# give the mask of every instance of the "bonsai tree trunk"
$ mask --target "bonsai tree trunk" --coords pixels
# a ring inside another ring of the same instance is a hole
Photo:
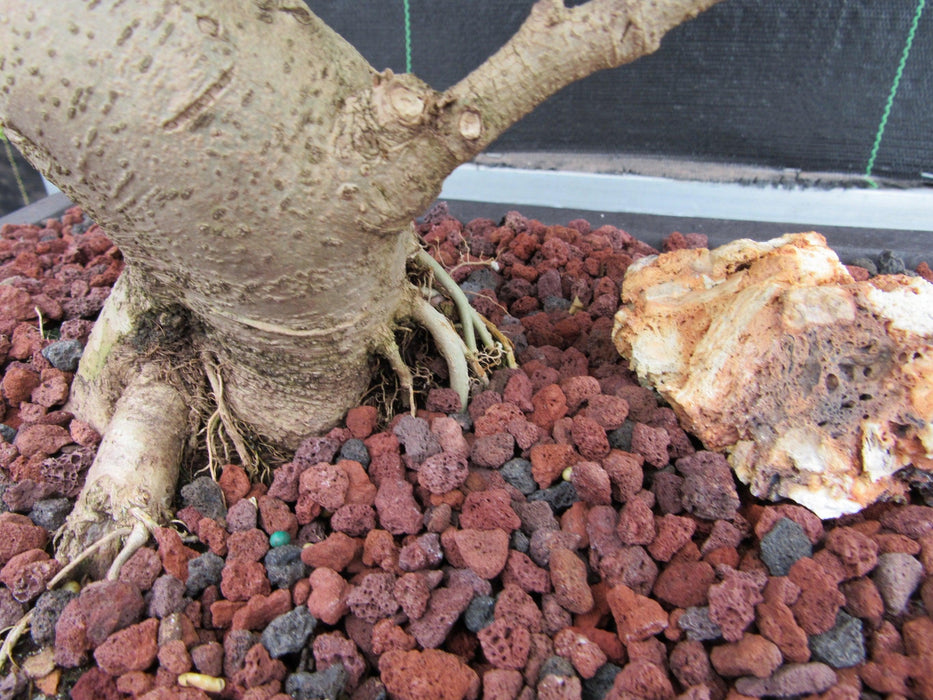
[[[430,326],[456,377],[464,376],[463,345],[407,278],[408,262],[422,260],[410,224],[437,196],[444,178],[551,94],[574,80],[653,52],[665,32],[718,0],[595,0],[567,9],[560,0],[539,0],[519,32],[481,67],[445,92],[437,92],[413,76],[377,71],[298,0],[31,3],[0,0],[0,119],[7,136],[41,172],[93,216],[122,251],[128,266],[96,326],[75,381],[72,406],[106,436],[69,528],[86,534],[87,523],[125,520],[131,504],[162,516],[174,492],[174,468],[194,426],[191,407],[209,399],[228,432],[254,435],[269,444],[293,449],[303,438],[329,430],[359,399],[371,380],[374,356],[384,354],[404,378],[392,331],[407,318]],[[146,421],[131,417],[147,406]]]

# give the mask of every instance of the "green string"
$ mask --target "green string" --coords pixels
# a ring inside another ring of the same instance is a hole
[[[910,51],[925,4],[926,0],[919,0],[910,28],[904,48],[889,93],[870,154],[866,168],[865,176],[872,188],[877,188],[878,184],[872,178],[873,167],[878,153],[885,129]]]
[[[410,11],[409,0],[403,0],[404,14],[405,45],[406,67],[406,73],[412,73],[411,43],[411,30]]]

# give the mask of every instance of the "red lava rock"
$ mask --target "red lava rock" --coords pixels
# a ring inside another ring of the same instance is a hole
[[[250,482],[245,470],[241,466],[232,464],[227,464],[223,466],[218,482],[224,495],[225,502],[229,508],[241,499],[246,496],[250,489]]]
[[[351,691],[356,688],[365,670],[366,664],[355,643],[339,632],[332,632],[317,635],[312,644],[313,652],[317,670],[324,670],[337,663],[342,663],[348,675],[347,690]]]
[[[362,551],[363,545],[361,540],[349,536],[341,532],[335,532],[321,542],[305,546],[301,552],[301,559],[308,566],[314,568],[322,567],[329,568],[335,571],[343,571]]]
[[[519,671],[493,668],[484,672],[482,678],[483,700],[512,700],[518,696],[523,684],[523,677]]]
[[[237,609],[231,619],[231,627],[235,630],[240,629],[261,630],[276,617],[292,609],[291,593],[284,589],[279,589],[268,595],[258,594],[252,596],[243,607]]]
[[[154,550],[147,548],[140,548],[125,562],[120,571],[119,580],[133,585],[141,591],[149,590],[162,571],[162,564],[158,555]]]
[[[631,498],[625,503],[620,512],[616,531],[622,543],[628,545],[648,545],[655,539],[656,533],[654,518],[649,502],[642,498]]]
[[[269,549],[268,536],[262,531],[256,528],[234,532],[227,537],[228,563],[233,560],[240,559],[251,561],[258,561],[263,558]]]
[[[560,382],[560,388],[564,393],[569,413],[574,414],[586,402],[591,398],[600,394],[601,390],[598,380],[590,376],[583,375],[581,376],[572,376]]]
[[[379,573],[366,574],[357,585],[353,587],[347,598],[347,603],[354,615],[372,624],[381,619],[391,617],[398,608],[398,603],[394,597],[395,576],[389,573]]]
[[[655,560],[665,562],[670,561],[674,554],[690,541],[692,536],[696,529],[696,521],[690,518],[667,514],[656,520],[657,535],[647,548],[649,552]]]
[[[615,621],[620,639],[626,644],[631,641],[640,641],[663,631],[668,626],[668,616],[657,602],[645,596],[638,594],[623,583],[610,588],[607,592],[606,598]]]
[[[515,446],[515,438],[507,432],[500,432],[490,435],[477,437],[473,445],[470,458],[477,467],[497,468],[513,457]]]
[[[11,406],[15,406],[21,402],[28,400],[32,392],[40,383],[40,374],[26,364],[14,362],[8,366],[0,384],[3,396]],[[1,289],[6,285],[0,285]]]
[[[430,587],[424,574],[418,573],[405,573],[394,582],[393,595],[409,619],[416,620],[420,618],[426,610],[430,596]]]
[[[190,671],[192,667],[192,661],[184,642],[180,639],[167,642],[159,647],[157,656],[160,666],[175,674],[180,674]]]
[[[113,677],[100,669],[92,666],[81,675],[70,690],[69,697],[73,700],[119,700],[121,694]]]
[[[767,679],[762,679],[751,677],[744,677],[737,680],[734,688],[740,693],[755,696],[774,696],[783,697],[801,695],[812,693],[819,693],[829,689],[837,682],[837,676],[831,667],[821,663],[812,662],[804,664],[786,664]]]
[[[245,656],[242,667],[234,676],[234,681],[239,682],[247,688],[256,688],[274,680],[280,681],[284,678],[286,671],[284,664],[277,659],[273,660],[262,644],[256,643],[250,647]]]
[[[549,432],[553,427],[555,422],[566,415],[568,411],[566,396],[559,386],[555,384],[551,384],[540,389],[532,398],[534,409],[529,420]]]
[[[532,447],[530,453],[530,460],[532,464],[532,476],[540,488],[546,488],[552,485],[560,476],[564,470],[580,460],[572,446],[565,444],[539,444]]]
[[[302,472],[299,481],[299,494],[307,494],[312,500],[328,510],[335,510],[345,503],[347,491],[349,487],[349,478],[344,470],[336,465],[322,462],[310,466]]]
[[[457,488],[463,484],[469,473],[467,460],[448,452],[442,452],[425,459],[418,472],[418,484],[434,494],[442,494]]]
[[[680,684],[686,688],[707,683],[715,678],[706,650],[701,642],[694,640],[685,640],[677,643],[670,654],[669,663],[671,671]]]
[[[311,592],[307,599],[306,604],[309,610],[316,618],[329,625],[335,625],[349,610],[347,600],[350,590],[350,585],[338,572],[323,566],[319,566],[312,571],[310,577]]]
[[[610,447],[606,432],[595,420],[583,415],[578,415],[573,418],[571,432],[573,442],[579,452],[587,460],[597,460],[607,455],[610,451]]]
[[[378,421],[378,414],[377,409],[373,406],[362,406],[349,409],[345,421],[347,427],[355,439],[364,439],[370,436],[374,431]]]
[[[0,514],[0,566],[4,565],[16,555],[31,549],[43,549],[48,541],[48,533],[44,528],[37,526],[26,516],[8,512]]]
[[[641,455],[647,463],[657,468],[665,467],[669,461],[668,447],[670,440],[668,433],[662,428],[656,428],[643,423],[636,423],[633,429],[631,443],[632,452]]]
[[[927,534],[933,532],[933,507],[916,505],[906,505],[891,509],[883,513],[880,519],[884,527],[917,540]]]
[[[774,643],[759,635],[746,633],[738,642],[716,646],[711,651],[710,658],[713,666],[720,675],[730,677],[751,675],[761,678],[767,678],[780,666],[783,660],[780,650]]]
[[[297,535],[298,529],[297,519],[285,502],[272,496],[265,495],[258,498],[259,524],[268,536],[277,531],[286,531],[293,538]]]
[[[228,559],[222,571],[220,589],[226,599],[230,601],[246,601],[254,595],[268,595],[272,589],[267,577],[265,568],[262,563],[245,559]]]
[[[423,651],[391,651],[380,657],[378,664],[381,678],[390,694],[400,700],[460,700],[478,697],[480,682],[478,675],[458,657],[446,652],[433,649],[427,649]]]
[[[844,583],[841,589],[845,598],[844,608],[853,616],[865,619],[874,627],[880,624],[884,611],[884,603],[876,585],[870,578],[860,578]]]
[[[158,544],[158,553],[165,571],[181,581],[186,583],[188,575],[188,562],[199,554],[183,544],[179,534],[175,530],[160,527],[154,530],[153,535]]]
[[[646,700],[669,700],[674,697],[673,687],[664,670],[651,662],[643,660],[637,660],[626,665],[616,676],[611,691],[612,697],[627,698],[640,698]]]
[[[549,569],[550,579],[556,601],[565,609],[572,613],[587,613],[593,606],[593,596],[587,581],[587,571],[585,563],[572,551],[564,547],[555,547],[551,552],[549,560]]]
[[[520,408],[513,404],[500,401],[491,405],[475,420],[473,434],[477,439],[491,436],[504,431],[510,421],[523,419],[523,414]]]
[[[643,488],[644,475],[642,467],[644,460],[643,456],[619,450],[613,450],[600,462],[610,478],[612,489],[613,498],[621,503],[625,503]]]
[[[530,634],[527,628],[513,623],[508,620],[500,618],[480,630],[477,635],[486,658],[494,667],[499,668],[517,670],[522,669],[526,664],[531,645]]]
[[[607,661],[607,656],[597,644],[584,635],[570,628],[565,628],[556,634],[554,638],[555,652],[570,661],[581,677],[587,679],[592,678]]]
[[[519,370],[514,373],[509,379],[503,391],[503,401],[516,406],[524,413],[531,413],[534,409],[532,398],[534,391],[530,378],[523,371]]]
[[[761,590],[766,582],[766,576],[729,569],[725,569],[722,582],[711,586],[708,592],[710,619],[720,626],[724,640],[735,642],[741,639],[743,632],[755,618],[755,605],[762,602]]]
[[[465,585],[452,585],[448,587],[435,589],[431,594],[427,609],[423,615],[409,626],[409,631],[424,649],[435,648],[441,645],[447,637],[455,622],[467,607],[473,596],[473,590]]]
[[[27,458],[37,455],[51,455],[72,441],[70,433],[61,426],[49,424],[31,424],[20,428],[13,443],[21,455]]]
[[[832,628],[835,622],[838,609],[845,603],[845,599],[832,578],[827,575],[824,569],[811,558],[803,557],[793,564],[787,577],[801,588],[800,595],[791,607],[798,624],[808,635],[820,634]]]
[[[68,399],[71,382],[71,376],[60,370],[53,368],[49,368],[42,371],[41,376],[41,382],[31,393],[32,402],[48,408],[61,405]]]
[[[9,589],[15,599],[20,602],[29,602],[36,598],[45,591],[47,583],[61,570],[62,566],[57,560],[53,559],[43,550],[31,549],[14,556],[5,564],[0,572],[0,579]]]
[[[413,487],[409,482],[399,479],[386,479],[380,484],[375,500],[375,505],[379,520],[383,528],[393,534],[417,534],[422,529],[423,523],[422,514],[413,495]]]
[[[704,605],[707,601],[709,587],[715,580],[715,573],[711,565],[703,561],[674,561],[666,566],[657,577],[652,590],[654,595],[662,601],[674,606],[684,608]]]
[[[483,491],[475,491],[468,494],[462,504],[460,518],[460,526],[465,529],[471,528],[481,530],[499,529],[509,532],[518,528],[522,523],[511,507],[509,493],[503,489],[488,489]]]
[[[502,529],[482,530],[468,528],[457,531],[453,536],[458,550],[466,566],[482,578],[487,579],[493,578],[499,574],[505,566],[509,550],[509,534]]]
[[[133,671],[142,671],[148,668],[157,657],[158,649],[157,640],[158,620],[151,618],[113,633],[94,650],[94,657],[99,668],[114,677]]]

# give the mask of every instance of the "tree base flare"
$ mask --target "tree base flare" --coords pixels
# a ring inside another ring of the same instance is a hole
[[[115,529],[136,525],[137,519],[132,512],[136,509],[158,521],[169,516],[184,447],[189,436],[188,409],[180,391],[162,378],[156,364],[146,364],[127,386],[114,408],[114,413],[75,507],[60,533],[57,551],[58,558],[68,560]],[[115,541],[94,556],[94,573],[99,577],[104,574],[119,550],[119,543]]]

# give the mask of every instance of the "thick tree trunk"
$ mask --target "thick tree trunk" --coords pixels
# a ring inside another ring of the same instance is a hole
[[[517,35],[482,67],[442,94],[412,76],[376,72],[351,46],[308,11],[302,0],[92,0],[36,3],[0,0],[0,121],[11,141],[49,178],[89,212],[123,251],[131,278],[95,330],[76,382],[76,404],[104,431],[119,394],[143,363],[131,350],[165,337],[175,319],[191,331],[192,357],[205,359],[215,397],[223,383],[222,413],[270,443],[293,449],[303,437],[329,429],[360,397],[371,379],[373,355],[383,352],[404,375],[392,346],[394,324],[407,317],[429,325],[436,335],[451,334],[407,279],[406,263],[416,251],[409,224],[438,195],[443,179],[535,106],[568,83],[597,70],[624,64],[656,49],[663,33],[719,0],[595,0],[567,9],[560,0],[540,0]],[[449,338],[439,344],[461,383],[466,368]]]

